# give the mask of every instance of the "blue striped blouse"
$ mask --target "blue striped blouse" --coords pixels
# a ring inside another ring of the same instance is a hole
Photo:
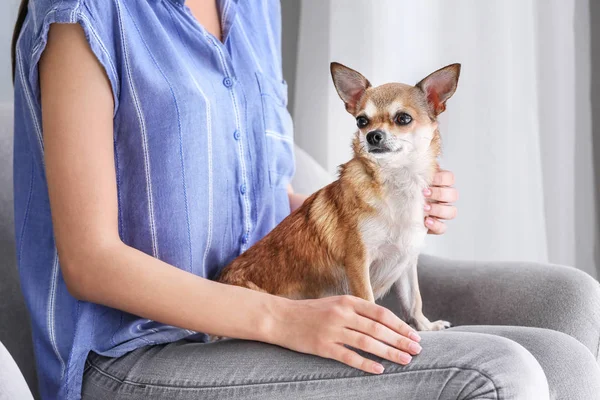
[[[118,199],[118,231],[123,242],[170,264],[203,277],[213,278],[226,264],[267,233],[290,212],[286,188],[294,172],[292,121],[286,109],[287,89],[281,73],[280,6],[277,0],[219,0],[224,42],[220,42],[199,24],[181,0],[31,0],[28,15],[17,46],[17,67],[15,87],[14,190],[17,249],[22,287],[31,316],[42,398],[79,399],[85,360],[89,351],[116,357],[141,346],[174,341],[189,336],[202,340],[204,336],[98,305],[77,300],[68,293],[62,275],[54,240],[44,168],[38,62],[46,44],[49,26],[53,23],[78,23],[83,27],[91,49],[107,73],[114,97],[114,145]]]

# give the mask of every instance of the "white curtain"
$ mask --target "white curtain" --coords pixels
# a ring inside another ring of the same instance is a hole
[[[462,63],[462,74],[457,91],[440,120],[444,149],[441,166],[455,173],[460,194],[458,219],[450,222],[447,235],[428,238],[425,252],[458,259],[539,261],[573,265],[595,276],[596,214],[594,195],[590,95],[589,0],[302,0],[300,21],[294,113],[297,143],[332,173],[351,156],[349,144],[355,127],[353,118],[346,112],[333,87],[329,74],[329,62],[338,61],[360,71],[375,85],[391,81],[414,83],[436,69],[454,62]]]

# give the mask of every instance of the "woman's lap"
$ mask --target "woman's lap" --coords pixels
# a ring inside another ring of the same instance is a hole
[[[234,340],[208,344],[182,341],[170,344],[141,348],[118,359],[113,359],[91,355],[84,378],[83,399],[125,398],[146,400],[167,398],[188,399],[236,398],[251,399],[283,399],[288,398],[311,399],[365,399],[369,398],[386,399],[544,399],[548,389],[543,371],[533,356],[516,342],[500,337],[476,332],[423,332],[423,350],[407,367],[381,360],[386,369],[383,375],[369,375],[334,361],[292,351],[263,343]]]
[[[577,271],[561,267],[546,268],[533,264],[495,264],[459,263],[424,256],[419,265],[419,275],[426,315],[433,319],[447,319],[456,324],[490,324],[457,327],[444,332],[423,332],[423,350],[407,367],[383,361],[386,371],[379,376],[365,374],[334,361],[297,353],[264,343],[236,341],[207,344],[180,342],[140,349],[115,360],[92,355],[84,378],[83,399],[121,398],[150,400],[155,399],[235,398],[254,399],[304,398],[361,399],[365,398],[448,399],[543,398],[549,384],[551,399],[592,399],[600,389],[598,365],[594,360],[598,353],[600,291],[597,282]],[[497,325],[528,325],[536,328]],[[519,391],[529,391],[529,394],[514,394]]]

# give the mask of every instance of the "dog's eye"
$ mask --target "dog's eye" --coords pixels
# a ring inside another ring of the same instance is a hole
[[[360,116],[356,118],[357,124],[357,126],[360,128],[362,128],[368,125],[369,124],[369,120],[365,117],[364,116]]]
[[[412,117],[409,114],[405,113],[400,113],[396,116],[395,121],[398,125],[408,125],[412,121]]]

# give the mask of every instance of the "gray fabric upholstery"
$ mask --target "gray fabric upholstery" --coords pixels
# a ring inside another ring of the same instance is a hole
[[[588,274],[571,267],[546,264],[518,262],[489,262],[455,261],[422,255],[419,260],[419,279],[425,315],[433,319],[446,319],[455,325],[510,325],[525,326],[549,329],[565,333],[575,338],[590,350],[594,357],[599,358],[600,322],[600,284]]]
[[[16,263],[16,253],[14,235],[13,204],[12,153],[13,145],[13,115],[12,106],[7,104],[0,104],[0,277],[0,342],[7,348],[19,367],[33,391],[37,394],[37,384],[29,318],[20,289]],[[5,368],[1,364],[0,369]]]

